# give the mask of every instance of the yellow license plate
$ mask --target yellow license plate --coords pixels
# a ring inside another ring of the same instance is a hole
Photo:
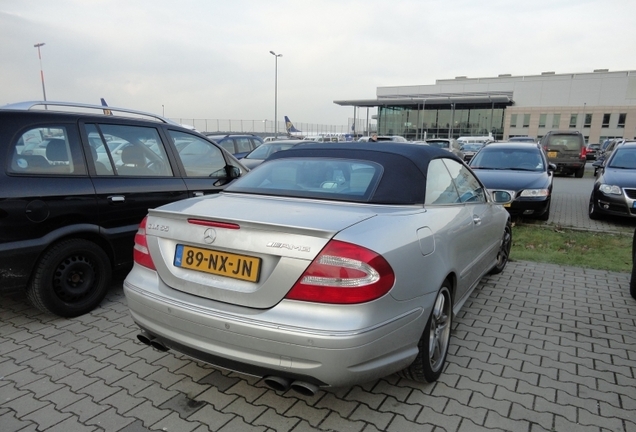
[[[554,151],[550,151],[549,153],[548,151],[548,157],[551,158],[556,158],[558,153]]]
[[[174,265],[178,267],[190,269],[231,278],[254,282],[259,281],[261,259],[253,257],[181,245],[177,245],[174,260]]]

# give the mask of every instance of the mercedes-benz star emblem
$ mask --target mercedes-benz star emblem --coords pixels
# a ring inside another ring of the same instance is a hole
[[[207,244],[212,244],[216,239],[216,233],[215,229],[211,228],[206,229],[206,230],[204,234],[204,242]]]

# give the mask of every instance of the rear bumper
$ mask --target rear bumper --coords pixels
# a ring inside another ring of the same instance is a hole
[[[569,172],[573,172],[585,167],[587,159],[579,159],[581,160],[572,161],[554,160],[550,160],[547,162],[555,164],[557,168],[556,171],[558,173]]]
[[[135,266],[124,283],[124,290],[133,319],[139,326],[168,347],[198,359],[226,369],[261,377],[275,376],[304,381],[319,386],[341,387],[372,380],[391,374],[408,366],[418,353],[417,344],[430,312],[417,307],[390,320],[363,328],[346,328],[346,313],[321,315],[321,305],[311,305],[315,311],[306,320],[312,322],[312,328],[286,323],[274,323],[268,316],[286,316],[285,308],[291,310],[308,306],[285,300],[270,310],[255,310],[218,303],[218,308],[211,308],[211,301],[180,292],[176,292],[162,284],[155,272]],[[342,321],[342,329],[333,329],[333,321]],[[325,320],[325,330],[316,329],[321,320]],[[434,292],[426,301],[434,302]],[[147,284],[154,278],[155,287]]]

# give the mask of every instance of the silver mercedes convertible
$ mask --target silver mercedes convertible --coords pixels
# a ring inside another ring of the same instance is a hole
[[[290,388],[309,396],[320,388],[348,386],[396,373],[407,379],[432,383],[441,375],[448,351],[452,319],[484,275],[504,271],[511,247],[511,226],[508,212],[501,206],[513,199],[508,191],[487,191],[463,161],[446,150],[408,143],[303,144],[275,155],[217,195],[188,199],[149,211],[136,236],[134,250],[135,263],[123,286],[133,318],[141,330],[137,339],[160,350],[171,349],[223,368],[261,377],[274,390],[285,391]]]

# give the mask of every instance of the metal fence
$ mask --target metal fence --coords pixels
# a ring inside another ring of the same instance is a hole
[[[274,135],[276,131],[280,134],[285,134],[286,130],[285,123],[279,121],[277,127],[272,120],[243,120],[221,119],[204,119],[172,118],[171,120],[184,124],[192,126],[197,130],[201,132],[231,132],[252,133],[262,135]],[[348,125],[334,125],[303,123],[294,123],[294,127],[299,130],[305,135],[332,134],[347,134],[351,133],[362,134],[368,134],[366,120],[362,119],[355,119],[355,129],[354,126],[354,118],[348,118]],[[375,122],[368,125],[371,132],[377,131],[377,126]]]

